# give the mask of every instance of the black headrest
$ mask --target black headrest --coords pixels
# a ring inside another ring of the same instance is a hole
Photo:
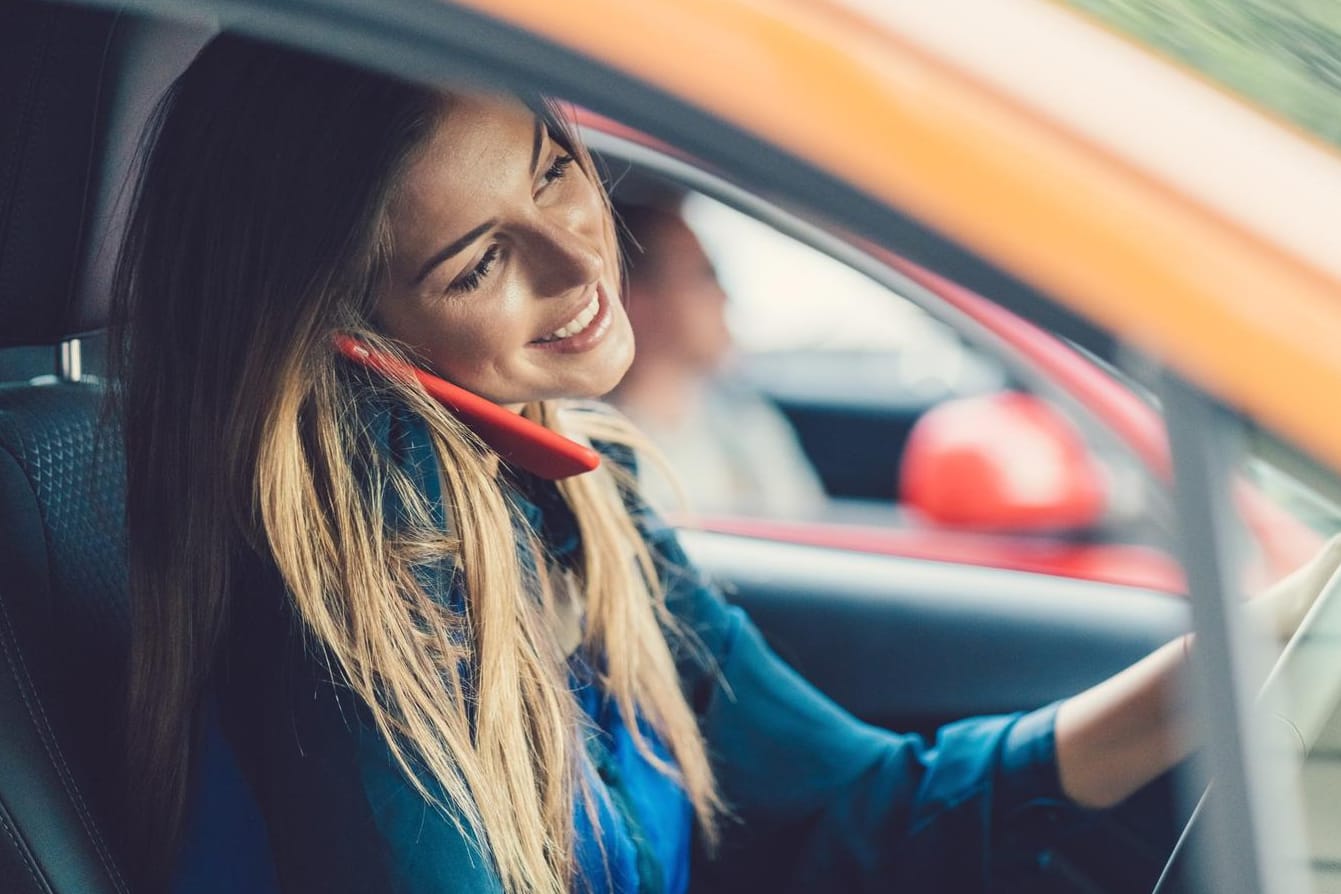
[[[29,0],[0,0],[0,346],[50,345],[106,326],[109,282],[129,190],[127,176],[143,124],[157,98],[209,36],[209,30],[147,20],[124,14]]]
[[[98,161],[102,123],[101,79],[108,55],[114,15],[23,0],[0,0],[0,346],[53,344],[87,326],[77,306],[88,207],[101,173]]]

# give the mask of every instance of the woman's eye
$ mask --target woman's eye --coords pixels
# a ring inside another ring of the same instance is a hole
[[[448,285],[447,291],[453,293],[463,293],[475,290],[490,270],[498,257],[499,251],[499,246],[495,244],[489,247],[474,267],[459,276]]]
[[[544,183],[548,184],[561,179],[565,176],[569,167],[576,161],[572,155],[558,155],[542,176]]]

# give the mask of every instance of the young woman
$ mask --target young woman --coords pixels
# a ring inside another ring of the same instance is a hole
[[[1177,643],[1094,691],[1031,714],[970,720],[942,730],[935,747],[858,724],[779,662],[739,610],[727,608],[636,494],[632,431],[612,415],[569,399],[601,396],[619,381],[635,350],[623,306],[611,212],[586,154],[547,106],[510,97],[438,93],[299,53],[224,35],[207,47],[171,89],[152,128],[118,276],[135,633],[126,754],[136,868],[149,890],[166,887],[185,829],[198,828],[204,754],[231,754],[255,799],[282,890],[336,892],[799,890],[978,890],[1019,856],[1012,820],[1026,804],[1051,801],[1077,822],[1084,806],[1111,806],[1165,769],[1181,755],[1172,690],[1183,647]],[[381,374],[344,359],[334,345],[339,334],[421,367],[543,425],[595,444],[606,460],[594,472],[549,482],[513,465],[408,377]]]

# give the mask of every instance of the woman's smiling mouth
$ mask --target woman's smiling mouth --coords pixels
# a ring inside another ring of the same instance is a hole
[[[594,347],[610,329],[611,314],[604,286],[598,284],[589,302],[569,321],[545,337],[530,342],[528,347],[565,352],[582,352]]]

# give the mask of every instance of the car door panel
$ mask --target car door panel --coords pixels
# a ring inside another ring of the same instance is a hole
[[[1121,669],[1188,628],[1187,606],[1182,598],[1143,590],[1036,574],[777,543],[743,537],[689,531],[681,534],[689,554],[718,582],[730,600],[744,607],[781,655],[829,695],[864,720],[895,729],[922,729],[955,717],[1031,708],[1070,695]]]

